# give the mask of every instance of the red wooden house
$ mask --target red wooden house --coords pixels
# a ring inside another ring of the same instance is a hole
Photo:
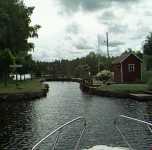
[[[114,73],[114,81],[117,82],[125,83],[126,82],[134,82],[141,81],[141,68],[142,60],[134,54],[132,53],[126,53],[128,52],[124,53],[119,57],[115,59],[112,63],[112,69]]]

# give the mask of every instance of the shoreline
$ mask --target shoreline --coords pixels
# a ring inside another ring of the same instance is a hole
[[[87,85],[80,83],[80,88],[82,91],[82,92],[93,95],[105,97],[109,97],[120,98],[131,99],[136,100],[141,102],[148,101],[152,101],[152,95],[149,95],[145,93],[133,93],[121,92],[117,92],[101,90],[95,87],[93,87],[89,85]]]
[[[78,78],[45,78],[41,80],[41,82],[54,81],[68,82],[76,82],[80,83],[82,79]]]
[[[7,93],[8,92],[4,93],[0,93],[0,101],[11,101],[9,102],[14,101],[23,101],[25,100],[30,101],[42,98],[47,96],[47,95],[49,88],[48,84],[40,83],[42,84],[42,88],[40,90],[27,92],[21,92]]]

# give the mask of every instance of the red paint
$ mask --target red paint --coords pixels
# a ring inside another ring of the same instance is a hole
[[[121,64],[117,64],[113,65],[113,68],[112,69],[114,73],[114,81],[119,82],[121,82]]]
[[[132,54],[130,55],[124,60],[120,63],[116,64],[113,64],[114,80],[116,82],[132,82],[141,81],[141,60],[136,57],[136,56]],[[135,68],[134,72],[129,72],[128,65],[130,64],[134,64],[134,70]],[[121,69],[121,63],[122,65],[122,72]]]

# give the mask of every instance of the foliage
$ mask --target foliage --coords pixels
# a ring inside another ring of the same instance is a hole
[[[101,82],[102,80],[104,84],[105,83],[112,78],[112,73],[111,72],[107,70],[104,70],[100,72],[96,75],[97,79],[101,80]]]
[[[7,85],[7,81],[9,69],[9,65],[11,65],[15,63],[15,58],[9,49],[6,49],[2,52],[0,52],[0,67],[1,65],[0,70],[1,74],[2,72],[1,79],[3,76],[4,79],[4,83],[6,87]]]
[[[16,64],[21,64],[24,66],[22,68],[18,68],[17,71],[20,75],[21,74],[31,73],[31,69],[33,61],[32,58],[33,57],[29,54],[22,54],[22,53],[16,57]]]
[[[81,77],[82,75],[81,71],[79,70],[83,70],[83,66],[87,65],[89,69],[88,70],[92,76],[96,75],[98,71],[98,63],[99,65],[99,69],[102,70],[107,69],[105,70],[110,70],[111,68],[111,63],[114,58],[115,57],[113,57],[109,59],[104,56],[97,54],[93,53],[95,52],[91,52],[86,56],[81,58],[77,58],[73,60],[64,60],[66,59],[60,60],[56,60],[53,62],[34,62],[32,66],[33,73],[37,74],[38,75],[44,74],[48,74],[54,77],[62,76],[71,77]],[[88,72],[86,70],[86,72],[88,76]]]
[[[146,38],[145,42],[143,46],[144,54],[147,55],[152,55],[152,33],[150,33]]]
[[[151,90],[152,90],[152,77],[148,82],[148,89]]]
[[[24,69],[28,69],[25,67],[26,65],[31,63],[31,59],[26,59],[27,56],[28,58],[28,52],[32,50],[34,48],[34,44],[29,42],[29,38],[39,37],[38,36],[37,32],[41,25],[37,25],[31,26],[31,18],[30,18],[33,12],[34,8],[35,7],[27,7],[25,6],[23,1],[21,0],[4,0],[6,1],[1,0],[0,3],[0,55],[1,61],[0,59],[1,69],[1,73],[6,75],[5,76],[5,82],[7,79],[9,69],[9,65],[14,63],[14,59],[17,63],[22,64],[24,65]],[[18,70],[18,72],[20,71],[22,70]]]
[[[8,66],[15,63],[15,58],[12,53],[9,49],[6,49],[2,52],[0,52],[0,64],[2,71],[6,70],[10,67]]]
[[[84,65],[80,65],[76,67],[75,72],[76,76],[81,78],[85,79],[89,78],[89,73],[90,67],[86,64]]]
[[[142,74],[142,79],[144,82],[148,82],[152,77],[152,71],[144,71]]]
[[[136,51],[135,54],[137,56],[141,59],[143,59],[143,53],[140,51]]]
[[[144,59],[145,69],[147,70],[151,70],[152,68],[152,33],[149,33],[149,34],[146,38],[145,42],[143,46],[144,55]]]
[[[37,32],[40,27],[39,25],[32,26],[30,25],[31,21],[30,17],[33,12],[34,8],[35,7],[26,7],[23,2],[24,1],[18,0],[7,0],[3,1],[0,1],[0,50],[2,51],[7,48],[12,52],[12,54],[16,56],[20,51],[28,52],[28,51],[33,49],[34,47],[33,43],[28,42],[28,38],[36,37],[38,36]]]
[[[145,66],[144,66],[147,71],[148,71],[152,70],[152,55],[144,55],[144,60]]]
[[[129,53],[127,52],[135,54],[137,56],[141,59],[143,59],[143,53],[140,51],[139,50],[137,51],[130,48],[129,48],[123,53]]]

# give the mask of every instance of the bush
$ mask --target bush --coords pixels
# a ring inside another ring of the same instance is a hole
[[[99,72],[96,76],[97,79],[101,81],[103,81],[103,83],[105,83],[111,79],[112,77],[112,73],[111,72],[107,70],[102,70],[104,71]]]
[[[152,90],[152,77],[148,82],[148,90]]]
[[[143,81],[148,83],[149,80],[150,82],[152,75],[152,71],[144,71],[142,74],[142,79]]]

